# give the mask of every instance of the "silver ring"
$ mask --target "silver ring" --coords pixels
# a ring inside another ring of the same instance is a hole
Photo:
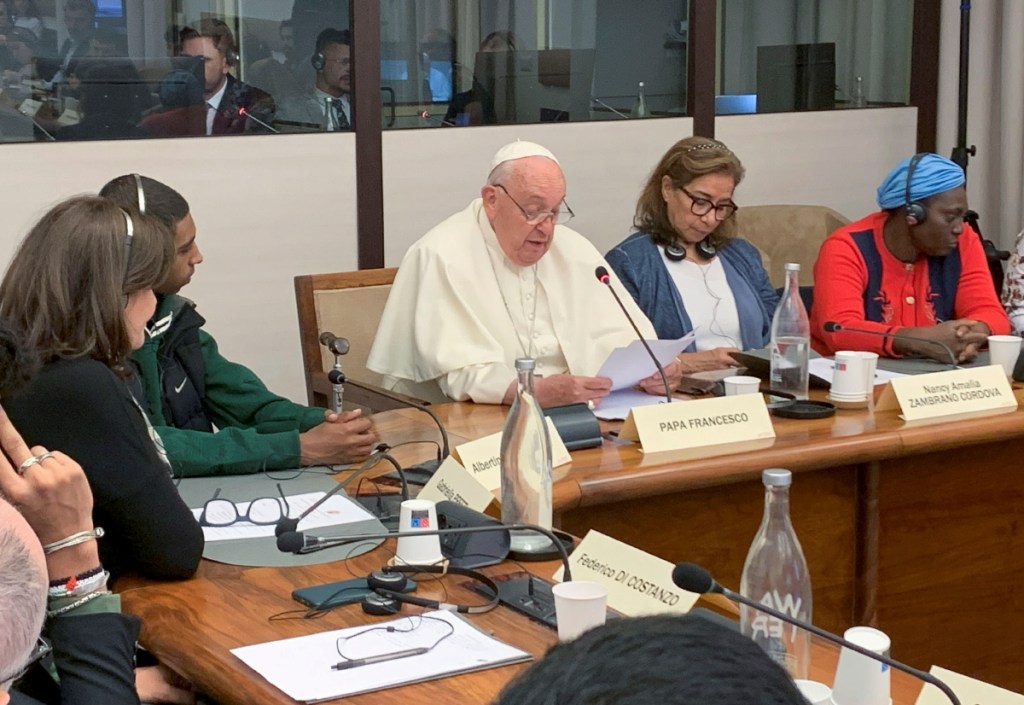
[[[27,469],[40,462],[40,456],[31,456],[24,461],[18,466],[17,473],[19,476],[24,474]]]
[[[592,399],[588,400],[587,401],[587,405],[589,409],[589,410],[593,411],[594,410],[596,405]]]
[[[40,463],[45,460],[49,458],[53,457],[53,452],[49,451],[46,451],[36,456],[34,456]]]

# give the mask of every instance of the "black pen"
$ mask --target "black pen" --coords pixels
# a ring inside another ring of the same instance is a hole
[[[364,658],[340,662],[330,667],[334,670],[345,670],[358,667],[395,660],[427,653],[430,649],[426,647],[419,647],[411,649],[372,656]]]

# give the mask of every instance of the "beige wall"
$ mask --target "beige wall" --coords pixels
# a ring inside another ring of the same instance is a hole
[[[292,280],[296,274],[356,269],[354,136],[327,134],[62,144],[0,145],[0,261],[7,262],[26,229],[49,205],[68,195],[97,189],[110,177],[135,170],[173,185],[190,201],[199,229],[198,241],[206,259],[184,294],[195,299],[226,356],[248,363],[275,391],[301,401],[304,397]],[[406,248],[430,227],[464,205],[477,194],[495,149],[516,138],[538,141],[552,149],[564,164],[568,182],[567,200],[578,215],[572,225],[606,251],[628,233],[638,190],[659,156],[674,141],[691,133],[690,118],[592,123],[398,131],[384,134],[386,262],[396,266]],[[898,157],[914,152],[916,110],[906,108],[720,118],[717,133],[747,165],[747,178],[736,194],[740,205],[771,203],[821,203],[854,218],[873,209],[874,187]]]

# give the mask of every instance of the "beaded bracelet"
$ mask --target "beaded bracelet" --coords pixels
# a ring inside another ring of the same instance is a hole
[[[43,546],[44,554],[49,555],[59,550],[83,543],[87,541],[103,537],[105,533],[101,527],[96,527],[93,529],[76,533],[57,541]]]
[[[102,572],[103,572],[103,567],[98,565],[96,567],[73,576],[51,580],[49,582],[49,588],[55,588],[61,586],[66,586],[70,589],[74,586],[68,584],[72,581],[80,581]]]
[[[48,592],[49,598],[63,598],[80,596],[105,588],[110,574],[98,566],[97,568],[82,574],[66,578],[62,584],[50,585]]]
[[[71,611],[80,607],[97,598],[112,594],[107,590],[99,590],[90,593],[70,604],[55,610],[47,611],[47,618],[53,618]]]

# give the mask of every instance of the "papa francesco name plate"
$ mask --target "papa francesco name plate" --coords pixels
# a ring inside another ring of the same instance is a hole
[[[631,410],[618,436],[623,439],[640,441],[644,453],[692,448],[744,441],[775,438],[775,434],[768,410],[761,394],[747,394],[699,400],[636,407]]]
[[[892,379],[880,397],[875,408],[876,412],[899,408],[905,421],[912,421],[973,412],[1016,409],[1017,402],[1004,371],[1000,364],[982,367],[952,370],[927,374],[909,376]]]

